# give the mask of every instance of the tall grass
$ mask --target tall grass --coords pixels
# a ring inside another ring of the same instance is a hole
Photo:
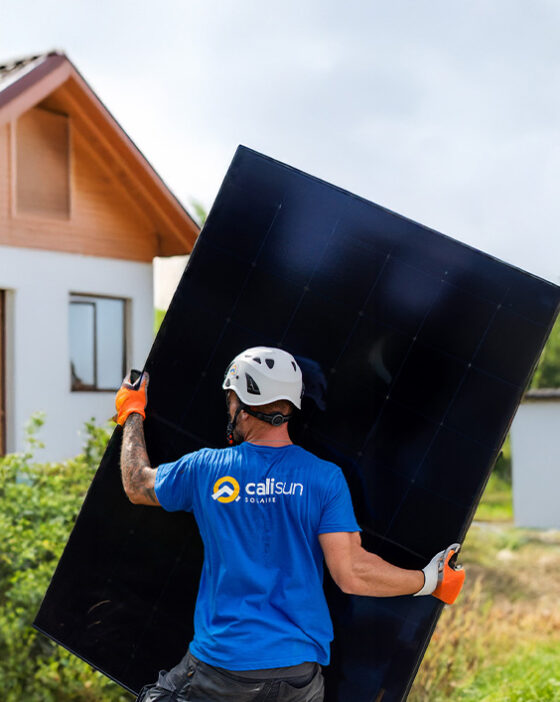
[[[497,525],[483,528],[473,527],[465,543],[464,554],[467,577],[465,589],[454,606],[445,608],[420,669],[409,698],[410,702],[441,702],[446,701],[483,702],[560,701],[560,537],[560,533],[517,529]]]
[[[454,607],[445,608],[416,680],[409,698],[410,702],[440,702],[458,700],[503,702],[518,700],[560,700],[560,612],[553,610],[535,610],[526,602],[511,603],[506,598],[496,604],[485,598],[483,591],[483,578],[479,577],[471,591],[459,600]]]

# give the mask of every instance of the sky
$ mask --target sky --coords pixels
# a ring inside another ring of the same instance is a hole
[[[0,60],[56,48],[64,51],[174,193],[188,207],[192,197],[209,209],[238,144],[243,144],[328,181],[535,274],[560,284],[560,181],[560,3],[556,0],[472,0],[463,3],[456,0],[281,0],[134,0],[23,0],[4,4],[0,20]]]

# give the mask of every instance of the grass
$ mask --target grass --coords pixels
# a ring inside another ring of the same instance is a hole
[[[475,521],[506,522],[511,522],[513,518],[511,474],[511,445],[510,436],[508,435],[503,445],[502,450],[489,480],[475,516]]]
[[[475,521],[509,522],[513,521],[512,494],[511,482],[494,472],[489,479],[483,498],[480,503],[475,516]]]
[[[429,646],[408,699],[412,702],[560,702],[560,531],[514,528],[513,520],[511,482],[508,478],[509,444],[504,449],[505,463],[499,464],[490,479],[461,553],[467,577],[464,589],[454,606],[445,608]]]
[[[560,701],[560,532],[518,529],[510,525],[497,522],[489,524],[476,524],[471,527],[462,551],[467,577],[464,589],[455,605],[445,608],[409,696],[409,702],[442,702],[446,701],[483,702]]]
[[[558,648],[547,644],[538,644],[519,648],[516,654],[503,664],[485,668],[475,677],[470,685],[458,694],[457,699],[472,702],[537,702],[560,699],[560,670]]]

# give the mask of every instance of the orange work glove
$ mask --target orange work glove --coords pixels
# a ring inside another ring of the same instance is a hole
[[[425,580],[424,587],[413,596],[419,596],[431,594],[447,604],[453,604],[457,598],[465,579],[465,573],[461,566],[455,566],[456,556],[461,548],[461,544],[455,543],[450,546],[445,550],[438,553],[422,571],[424,574]]]
[[[149,376],[147,372],[141,373],[134,383],[130,378],[139,371],[131,371],[129,375],[124,379],[122,384],[116,395],[115,401],[117,412],[115,421],[120,425],[123,426],[126,420],[131,413],[139,413],[145,420],[145,410],[147,403],[147,389],[149,380]]]

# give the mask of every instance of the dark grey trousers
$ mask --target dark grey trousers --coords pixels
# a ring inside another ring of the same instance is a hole
[[[313,673],[303,678],[252,680],[245,677],[236,676],[234,672],[225,671],[206,664],[187,653],[180,663],[168,672],[161,670],[157,684],[144,687],[137,698],[138,702],[324,702],[324,684],[320,666],[317,664]]]

